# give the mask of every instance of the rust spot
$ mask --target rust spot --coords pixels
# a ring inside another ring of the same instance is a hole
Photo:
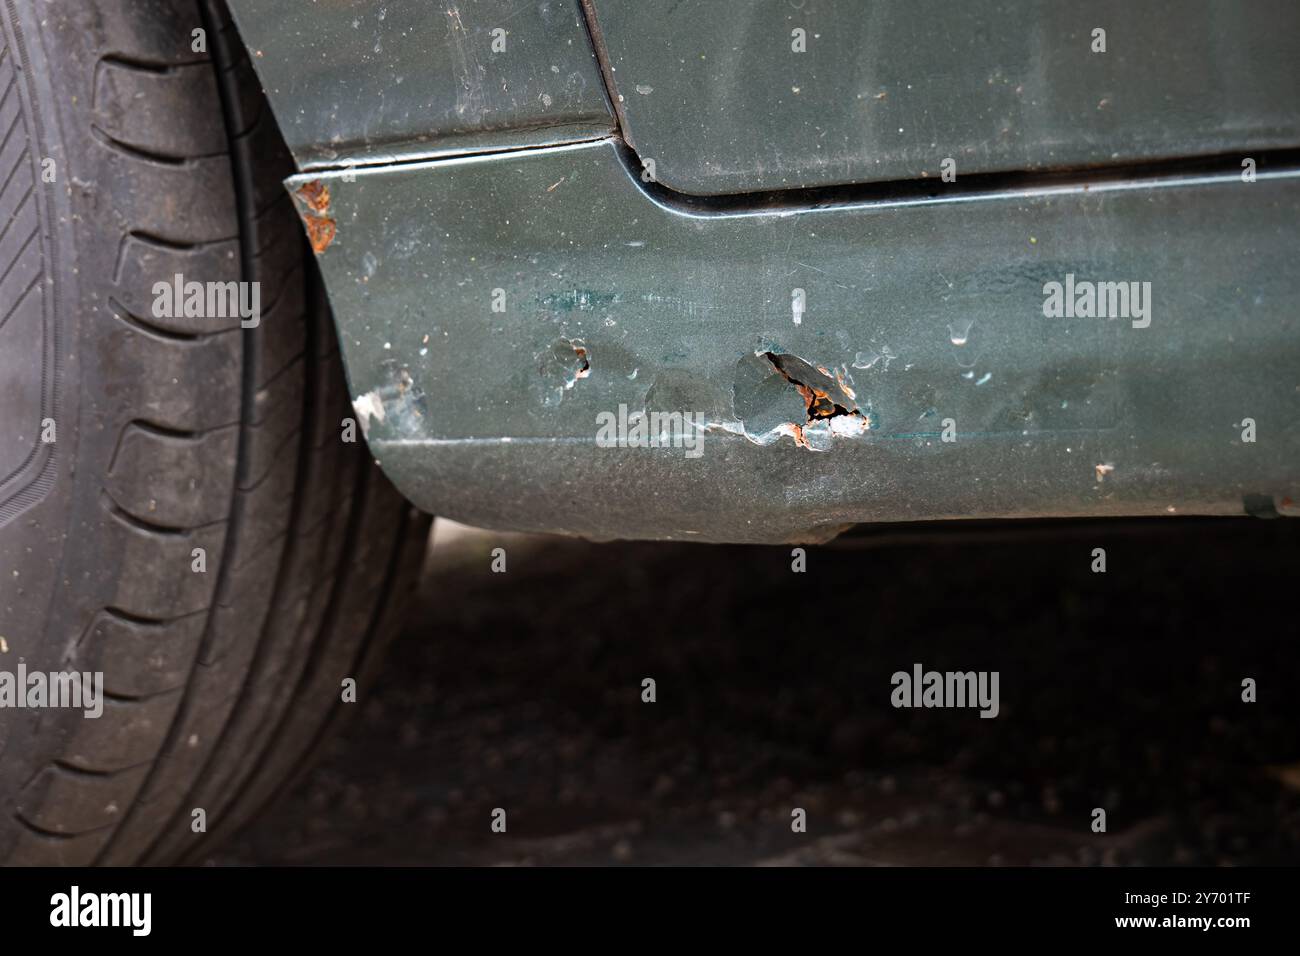
[[[333,240],[336,233],[336,224],[334,219],[314,215],[306,212],[302,217],[312,249],[318,255],[324,252]]]
[[[579,366],[574,374],[575,379],[579,379],[587,377],[590,373],[590,363],[588,357],[588,350],[583,346],[575,343],[572,347],[575,354],[579,361]]]
[[[336,236],[337,227],[335,219],[329,215],[331,197],[329,188],[319,180],[312,180],[299,187],[294,193],[305,208],[300,211],[312,250],[318,255],[324,252]]]
[[[297,194],[302,200],[313,212],[324,215],[329,213],[330,199],[329,188],[319,180],[313,180],[299,187]]]

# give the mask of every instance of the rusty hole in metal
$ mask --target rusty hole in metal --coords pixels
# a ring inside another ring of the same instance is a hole
[[[861,414],[856,406],[849,407],[834,400],[829,390],[804,381],[796,375],[809,379],[808,370],[819,371],[796,357],[770,352],[760,353],[782,377],[799,392],[805,403],[808,423],[840,416],[855,417]],[[837,386],[843,393],[844,389],[842,385]],[[800,366],[808,366],[802,370]]]

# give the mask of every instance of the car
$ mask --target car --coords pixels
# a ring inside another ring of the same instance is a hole
[[[415,586],[432,513],[486,528],[619,538],[797,545],[824,541],[862,523],[1201,515],[1295,516],[1300,495],[1300,111],[1300,7],[1284,0],[1061,4],[1000,0],[717,4],[674,0],[386,0],[82,0],[72,5],[15,0],[4,8],[0,80],[0,861],[16,864],[163,863],[190,859],[255,816],[313,752],[398,624]]]

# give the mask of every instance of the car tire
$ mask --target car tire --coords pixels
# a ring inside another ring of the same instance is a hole
[[[67,4],[12,0],[0,12],[0,509],[0,671],[103,673],[102,714],[96,718],[69,707],[0,707],[0,861],[15,864],[132,864],[193,860],[255,813],[314,749],[326,724],[350,708],[344,689],[351,679],[365,693],[366,663],[396,625],[418,572],[429,520],[406,504],[377,470],[359,433],[349,442],[351,408],[335,335],[311,253],[282,181],[294,168],[224,4],[215,0],[82,0]],[[153,289],[177,275],[200,282],[257,282],[261,319],[167,316]]]

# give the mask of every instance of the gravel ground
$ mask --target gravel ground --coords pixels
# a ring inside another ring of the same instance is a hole
[[[1300,864],[1300,675],[1294,590],[1300,583],[1300,521],[1164,519],[1156,522],[952,527],[859,534],[808,552],[807,573],[792,573],[790,549],[635,543],[596,544],[564,538],[492,534],[439,522],[421,601],[401,638],[343,718],[317,766],[212,862],[223,864],[833,864]],[[889,676],[920,661],[926,669],[999,671],[999,717],[981,720],[975,710],[894,709]],[[1090,571],[1093,547],[1107,549],[1107,574]],[[1241,702],[1241,680],[1258,681],[1258,703]],[[489,571],[495,547],[507,550],[507,573]],[[1094,807],[1107,810],[1107,833],[1090,830]],[[506,809],[507,832],[491,832],[492,810]],[[791,832],[792,809],[807,813],[807,832]],[[656,680],[656,702],[641,702],[643,678]]]

